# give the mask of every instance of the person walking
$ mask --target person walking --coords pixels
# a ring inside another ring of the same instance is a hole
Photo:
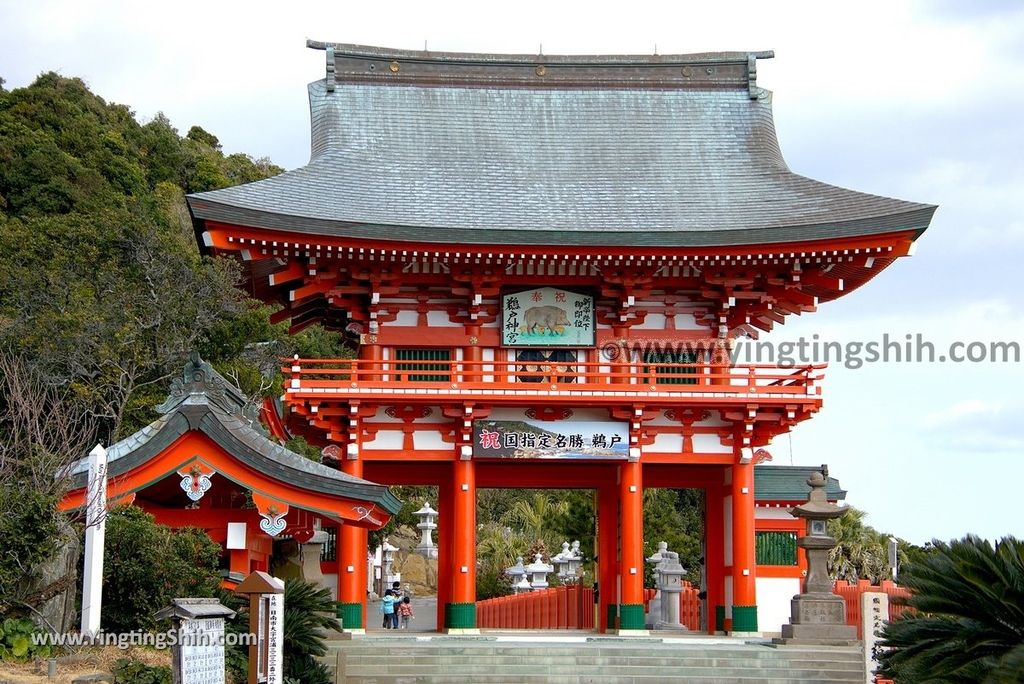
[[[401,622],[400,629],[408,629],[412,618],[414,617],[414,613],[410,598],[407,594],[398,605],[398,613]]]
[[[382,599],[381,610],[383,617],[383,627],[386,629],[396,629],[398,626],[398,616],[396,610],[398,601],[392,590],[388,589]]]

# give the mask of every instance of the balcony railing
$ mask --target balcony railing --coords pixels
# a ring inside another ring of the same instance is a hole
[[[706,363],[649,363],[635,361],[627,363],[571,362],[431,360],[295,359],[283,369],[286,378],[285,390],[288,395],[409,394],[559,394],[607,396],[614,395],[694,395],[753,396],[779,398],[818,398],[825,364],[817,364],[786,367],[762,364],[735,365]]]

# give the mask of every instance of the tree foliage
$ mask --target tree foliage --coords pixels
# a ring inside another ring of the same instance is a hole
[[[265,161],[223,153],[215,136],[195,126],[182,138],[162,114],[143,126],[124,105],[110,104],[90,92],[81,81],[49,73],[26,88],[0,93],[0,266],[6,275],[0,284],[0,342],[35,359],[53,384],[68,388],[83,400],[89,413],[101,420],[101,437],[109,443],[153,420],[151,405],[188,352],[199,348],[214,365],[225,365],[251,380],[260,359],[244,358],[254,346],[269,342],[275,351],[288,352],[286,329],[268,323],[268,310],[247,299],[236,287],[241,273],[234,261],[200,257],[183,194],[264,178],[282,170]]]
[[[828,534],[837,540],[837,545],[829,553],[828,564],[830,575],[833,579],[842,579],[853,582],[863,578],[875,584],[891,577],[888,552],[891,535],[876,530],[864,522],[867,513],[849,505],[846,515],[828,522]],[[897,538],[897,564],[901,567],[911,558],[916,558],[928,554],[928,550]]]
[[[81,405],[65,390],[49,386],[40,374],[25,358],[6,351],[0,351],[0,480],[0,536],[3,542],[0,552],[0,615],[28,612],[54,594],[52,589],[63,585],[66,578],[58,578],[52,587],[38,586],[39,566],[53,555],[66,519],[57,507],[66,488],[68,466],[80,457],[93,442],[95,431],[90,422],[79,417]]]
[[[884,627],[881,658],[884,673],[900,682],[1006,683],[1024,681],[1024,543],[1010,536],[994,544],[974,536],[948,542],[933,542],[933,552],[907,564],[900,577],[901,583],[912,592],[909,604],[914,609]]]
[[[216,597],[219,583],[218,562],[221,549],[203,530],[186,528],[177,530],[155,523],[153,516],[134,506],[126,506],[110,510],[106,517],[106,532],[104,558],[102,628],[109,633],[155,629],[157,622],[153,616],[158,611],[170,605],[172,599],[182,597]]]

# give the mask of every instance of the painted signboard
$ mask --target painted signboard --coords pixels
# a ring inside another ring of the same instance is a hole
[[[560,459],[627,459],[629,450],[627,423],[607,421],[569,421],[487,420],[474,420],[473,443],[473,458]]]
[[[502,295],[501,300],[502,322],[502,345],[516,347],[586,347],[595,345],[594,301],[592,296],[579,294],[556,288],[546,287]]]

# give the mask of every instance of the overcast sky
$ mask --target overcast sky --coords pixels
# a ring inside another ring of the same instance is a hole
[[[27,85],[44,70],[82,78],[98,96],[131,107],[144,122],[162,110],[182,133],[195,123],[219,137],[226,151],[265,156],[290,169],[309,159],[309,119],[305,83],[324,76],[324,52],[305,49],[305,38],[411,49],[535,53],[653,53],[774,49],[776,58],[758,63],[758,84],[774,91],[775,120],[783,151],[794,172],[857,190],[941,206],[912,258],[901,260],[864,287],[773,333],[773,341],[813,335],[843,343],[922,335],[942,354],[951,341],[1024,341],[1024,313],[1018,284],[1024,241],[1024,49],[1024,5],[1014,2],[729,2],[714,10],[684,2],[347,3],[178,2],[166,3],[0,0],[0,73],[9,89]],[[832,363],[824,385],[825,406],[820,414],[771,446],[775,464],[827,464],[849,493],[848,502],[866,510],[871,525],[918,543],[975,533],[992,538],[1024,534],[1020,497],[1024,487],[1024,373],[1020,363],[876,363],[854,369]]]

